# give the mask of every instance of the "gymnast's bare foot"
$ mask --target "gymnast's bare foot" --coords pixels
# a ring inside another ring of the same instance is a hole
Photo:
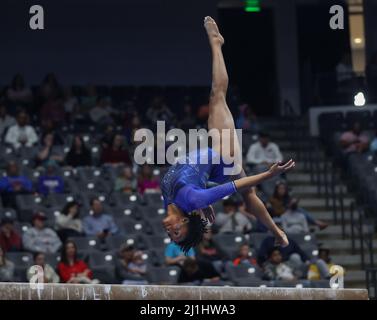
[[[208,16],[206,16],[204,20],[204,26],[206,29],[209,39],[211,45],[218,45],[222,46],[224,43],[224,39],[220,33],[217,25],[215,21],[212,17]]]

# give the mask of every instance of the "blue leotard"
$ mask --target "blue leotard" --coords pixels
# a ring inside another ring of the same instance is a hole
[[[192,151],[188,154],[176,164],[172,165],[164,176],[161,181],[161,186],[165,207],[172,203],[179,207],[184,213],[188,213],[194,210],[204,208],[213,203],[237,191],[233,182],[229,180],[229,176],[224,175],[223,169],[226,165],[215,151],[210,148]],[[208,181],[218,183],[219,185],[211,188],[205,189]],[[208,158],[208,162],[203,160]]]

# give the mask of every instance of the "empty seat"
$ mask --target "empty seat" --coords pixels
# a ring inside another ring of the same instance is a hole
[[[149,267],[147,273],[147,278],[150,283],[155,284],[162,284],[171,285],[176,284],[179,276],[180,270],[178,267]]]
[[[142,236],[144,242],[148,249],[153,250],[164,250],[168,243],[169,244],[171,242],[170,238],[167,236],[161,236],[155,235],[145,236],[146,235]]]
[[[90,252],[89,255],[89,263],[91,267],[92,267],[113,266],[115,257],[113,252]]]
[[[17,220],[18,218],[18,216],[16,210],[12,208],[1,208],[0,206],[0,221],[3,218],[9,218],[13,220]]]
[[[52,254],[54,253],[48,253],[50,254],[45,254],[45,262],[51,266],[51,267],[55,269],[57,265],[60,261],[60,254],[58,253]]]
[[[231,281],[235,283],[235,285],[239,286],[248,285],[247,283],[252,283],[256,280],[261,280],[261,278],[262,272],[258,266],[251,266],[241,265],[235,266],[231,263],[227,263],[225,268],[228,276]]]
[[[136,205],[139,201],[139,196],[136,194],[131,194],[121,193],[114,192],[111,196],[111,200],[114,204],[115,205],[119,207],[132,204]]]
[[[316,246],[317,244],[316,238],[314,234],[287,234],[288,238],[294,240],[300,247],[305,246],[311,245],[312,246]]]
[[[70,237],[69,240],[73,240],[76,245],[78,251],[81,252],[87,253],[98,250],[99,246],[100,248],[100,243],[98,239],[95,237]]]
[[[107,237],[106,242],[109,249],[109,250],[113,250],[114,252],[119,251],[122,245],[130,245],[134,246],[138,248],[140,247],[141,242],[138,236],[130,235],[114,235]]]
[[[267,237],[272,236],[268,233],[251,233],[250,236],[249,242],[252,247],[257,249],[257,251],[260,247],[262,243]]]
[[[101,282],[99,283],[108,284],[113,284],[117,283],[117,281],[115,275],[115,267],[112,265],[109,265],[105,266],[97,266],[91,267],[91,269],[93,273],[93,279],[97,279]]]
[[[138,221],[126,216],[119,218],[115,218],[116,223],[120,229],[128,235],[145,234],[152,234],[152,230],[150,225],[148,222],[144,221]]]
[[[26,276],[26,272],[29,267],[33,264],[33,257],[31,253],[25,252],[8,252],[7,255],[7,259],[13,262],[15,266],[15,276],[22,281],[27,281]]]
[[[145,192],[142,197],[143,202],[144,202],[147,204],[154,206],[159,206],[163,207],[163,201],[162,194],[159,192]]]
[[[162,204],[151,205],[147,204],[149,205],[142,205],[138,207],[141,218],[142,217],[148,220],[151,219],[160,219],[162,220],[166,212]]]

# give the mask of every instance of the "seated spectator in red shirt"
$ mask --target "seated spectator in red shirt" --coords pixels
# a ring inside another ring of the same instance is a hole
[[[125,164],[129,165],[131,164],[131,160],[129,155],[127,151],[124,147],[124,137],[118,134],[114,136],[112,143],[112,145],[104,149],[103,149],[101,157],[101,163],[104,164],[114,164],[112,165]]]
[[[153,173],[151,168],[148,164],[144,164],[141,168],[141,171],[139,175],[138,182],[138,189],[139,193],[143,194],[145,192],[160,192],[160,188],[159,179],[155,176],[153,176]]]
[[[84,261],[77,258],[77,249],[76,244],[72,241],[68,240],[64,245],[62,250],[61,259],[57,267],[57,268],[61,281],[65,283],[99,283],[98,279],[93,279],[93,274],[86,263]]]
[[[369,137],[365,134],[362,131],[361,125],[359,122],[355,122],[352,127],[352,129],[343,133],[340,138],[340,144],[343,149],[344,154],[345,153],[349,153],[354,152],[361,153],[368,150],[369,144]]]
[[[13,251],[20,251],[22,248],[22,240],[19,234],[15,231],[14,227],[14,223],[13,219],[9,218],[6,217],[1,220],[0,227],[0,247],[4,252]]]
[[[234,259],[233,263],[236,267],[238,265],[257,266],[257,260],[253,257],[252,256],[249,245],[245,244],[244,244],[240,246],[239,251],[238,257],[235,259]]]

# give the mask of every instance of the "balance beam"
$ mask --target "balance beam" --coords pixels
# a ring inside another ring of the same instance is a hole
[[[42,288],[37,289],[31,287],[29,283],[0,283],[0,300],[368,300],[368,294],[366,289],[334,289],[288,288],[268,288],[234,287],[186,286],[152,285],[114,285],[98,284],[94,285],[80,284],[44,284]]]

